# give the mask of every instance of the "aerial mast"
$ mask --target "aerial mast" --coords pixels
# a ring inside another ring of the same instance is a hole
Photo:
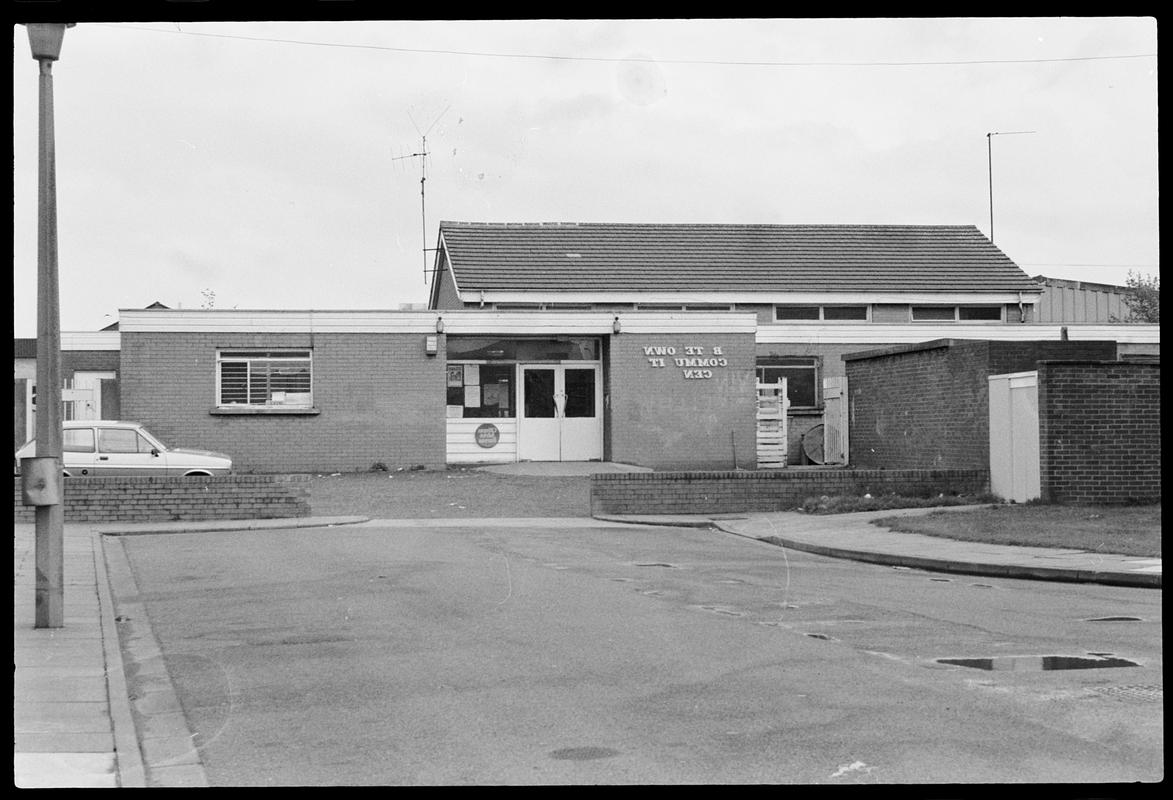
[[[407,113],[421,139],[421,144],[419,152],[392,158],[396,161],[412,158],[419,158],[421,170],[420,184],[421,206],[421,225],[424,281],[427,285],[429,275],[433,270],[429,268],[428,259],[428,254],[436,249],[428,247],[426,223],[426,191],[427,169],[427,136],[451,106],[449,105],[436,117],[426,131],[421,132],[410,112]]]

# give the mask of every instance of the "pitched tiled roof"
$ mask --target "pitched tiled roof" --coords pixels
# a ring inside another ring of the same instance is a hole
[[[440,233],[458,285],[462,291],[668,291],[747,292],[926,292],[941,291],[1038,292],[1041,288],[974,226],[900,225],[787,225],[528,223],[514,224],[441,222]]]

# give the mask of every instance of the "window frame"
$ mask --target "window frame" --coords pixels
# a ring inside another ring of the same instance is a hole
[[[845,303],[811,304],[783,303],[774,305],[773,319],[774,323],[792,324],[819,324],[823,323],[840,324],[866,324],[872,322],[872,305],[868,303]],[[827,308],[863,308],[865,318],[852,320],[844,319],[826,319],[826,312]],[[786,308],[817,309],[817,319],[784,319],[779,317],[780,312]]]
[[[447,381],[445,399],[447,408],[461,407],[462,411],[455,419],[482,419],[486,420],[499,419],[517,419],[518,413],[517,362],[504,360],[500,361],[463,359],[458,361],[448,361],[446,368],[461,367],[461,384],[458,386]],[[508,386],[509,402],[507,409],[510,413],[493,415],[478,412],[489,407],[484,403],[484,386],[503,384]],[[478,386],[479,405],[475,406],[465,406],[463,392],[466,386]],[[504,382],[497,380],[487,384],[484,380],[486,373],[508,370],[508,380]],[[467,382],[467,369],[470,365],[477,367],[478,378],[475,384]],[[476,413],[466,413],[469,408],[476,409]],[[461,401],[457,403],[450,402],[457,396]],[[450,411],[448,418],[453,418]]]
[[[757,383],[765,383],[762,378],[762,369],[809,369],[812,373],[814,405],[796,404],[792,399],[790,407],[792,411],[818,410],[823,408],[823,401],[821,379],[823,369],[822,358],[818,356],[759,356],[755,363],[755,378]]]
[[[1004,304],[987,303],[981,304],[942,304],[922,303],[922,304],[909,304],[909,322],[916,324],[947,324],[954,323],[977,324],[1003,324],[1006,320],[1006,309]],[[998,309],[998,319],[961,319],[961,309]],[[952,319],[916,319],[917,309],[952,309]]]
[[[215,410],[222,412],[304,412],[314,410],[314,376],[312,348],[225,348],[216,350],[215,385]],[[271,374],[265,389],[266,400],[262,403],[250,402],[253,391],[253,366],[254,362],[287,362],[291,364],[305,364],[308,369],[308,391],[291,393],[306,396],[304,401],[274,402],[272,398],[275,391],[271,384]],[[223,368],[226,362],[244,362],[247,366],[244,381],[245,402],[224,402]]]

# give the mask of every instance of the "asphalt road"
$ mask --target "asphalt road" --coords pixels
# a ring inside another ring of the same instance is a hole
[[[1143,589],[944,576],[805,555],[721,533],[691,529],[595,526],[569,520],[560,523],[380,522],[332,528],[123,537],[146,609],[213,785],[778,784],[1156,781],[1163,777],[1161,593]],[[1080,656],[1109,652],[1141,666],[1113,669],[988,671],[940,664],[937,658],[1059,654]],[[1087,621],[1112,615],[1137,621]]]

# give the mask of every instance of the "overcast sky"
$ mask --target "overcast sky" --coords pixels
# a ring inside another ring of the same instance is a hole
[[[54,74],[62,329],[98,330],[116,319],[119,308],[206,306],[248,309],[390,309],[427,300],[424,247],[435,247],[438,221],[969,224],[991,234],[988,141],[992,141],[994,242],[1028,273],[1123,285],[1130,271],[1158,273],[1157,35],[1152,18],[440,21],[205,23],[82,23],[68,30]],[[36,334],[37,71],[23,26],[13,26],[14,336]],[[427,135],[426,219],[421,217],[421,143]],[[1033,132],[987,138],[987,132]]]

